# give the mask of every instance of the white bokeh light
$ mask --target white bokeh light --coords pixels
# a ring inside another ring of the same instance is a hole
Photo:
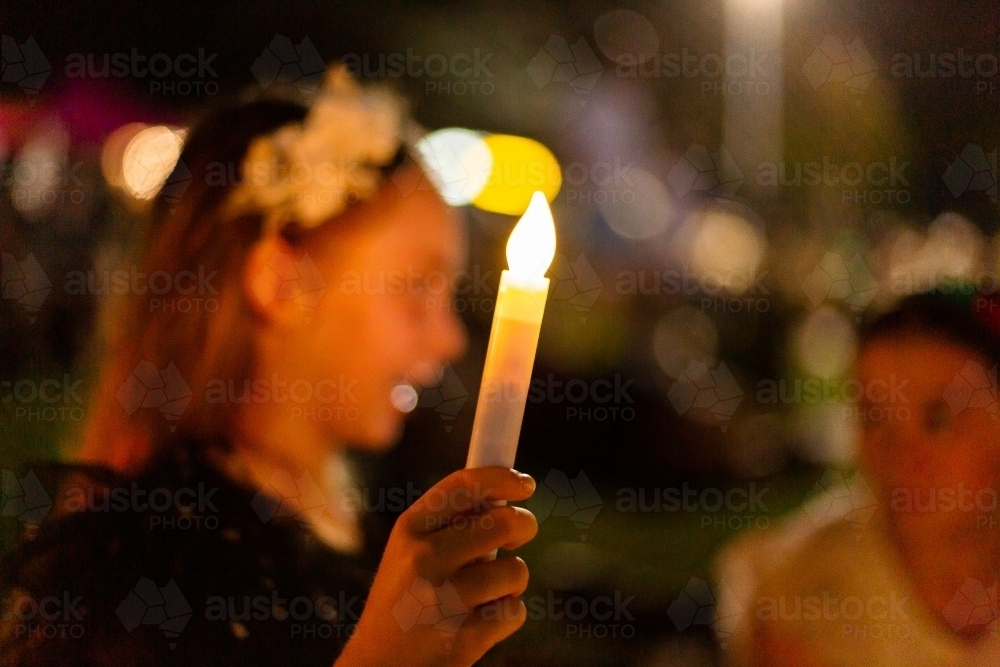
[[[666,188],[654,175],[644,170],[633,167],[629,172],[628,182],[616,183],[606,188],[608,195],[599,205],[599,210],[611,229],[624,238],[633,239],[647,239],[658,235],[664,231],[673,211],[673,206]]]
[[[938,216],[927,229],[926,233],[910,229],[903,229],[891,238],[889,253],[889,285],[893,296],[900,297],[929,290],[956,281],[975,281],[979,277],[986,251],[986,241],[983,235],[971,221],[956,213],[945,213]]]
[[[146,200],[152,199],[160,191],[179,159],[186,131],[161,125],[149,127],[137,133],[129,142],[124,152],[122,163],[122,172],[124,184],[128,192],[137,199]]]
[[[12,206],[28,219],[36,219],[44,215],[59,198],[59,190],[64,180],[68,161],[69,135],[59,126],[53,126],[45,129],[27,141],[15,158],[10,180]]]
[[[406,382],[402,382],[394,387],[390,394],[390,399],[394,407],[401,412],[405,414],[410,412],[416,407],[419,397],[418,393],[413,386]]]
[[[127,123],[119,127],[109,134],[102,147],[101,158],[101,168],[105,181],[110,185],[117,188],[126,188],[123,169],[125,152],[129,144],[136,135],[148,127],[145,123]]]
[[[432,172],[429,176],[434,179],[443,199],[450,205],[461,206],[469,204],[482,190],[489,179],[493,165],[492,154],[481,133],[461,128],[445,128],[428,134],[416,143],[416,149],[427,166]]]

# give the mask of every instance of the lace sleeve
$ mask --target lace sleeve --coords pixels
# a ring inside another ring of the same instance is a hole
[[[76,511],[66,502],[72,495],[116,483],[119,478],[109,470],[89,466],[45,465],[34,467],[20,476],[7,472],[4,481],[4,533],[8,542],[0,559],[0,666],[66,665],[72,667],[92,666],[92,644],[100,629],[92,624],[93,612],[102,604],[100,586],[94,584],[109,561],[108,556],[129,529],[119,521],[117,527],[107,516]]]

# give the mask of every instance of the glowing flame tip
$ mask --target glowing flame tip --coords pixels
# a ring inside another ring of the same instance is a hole
[[[506,252],[511,277],[521,284],[534,285],[541,283],[555,255],[556,243],[555,227],[550,208],[544,194],[540,191],[535,191],[524,214],[515,226],[508,240]]]

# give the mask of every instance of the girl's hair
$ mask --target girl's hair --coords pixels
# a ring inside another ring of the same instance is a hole
[[[226,401],[210,405],[200,400],[210,379],[219,378],[242,385],[251,371],[252,351],[249,322],[253,315],[242,293],[242,274],[248,251],[261,236],[263,216],[253,215],[227,220],[221,209],[241,177],[240,167],[251,140],[289,123],[302,121],[308,112],[304,106],[288,101],[262,100],[223,108],[208,115],[192,129],[170,179],[153,204],[147,226],[138,242],[135,263],[139,273],[152,277],[157,271],[186,286],[193,276],[204,276],[207,294],[190,294],[206,300],[181,309],[181,294],[129,294],[123,301],[108,304],[104,335],[106,345],[102,367],[90,401],[90,413],[82,435],[81,456],[126,471],[139,469],[168,438],[223,439],[233,406]],[[178,200],[175,195],[185,180],[189,182]]]
[[[862,329],[861,342],[862,347],[874,341],[920,334],[934,336],[968,347],[980,353],[992,363],[1000,363],[1000,298],[977,292],[970,288],[964,289],[956,288],[947,293],[939,291],[923,293],[905,297],[891,310],[876,317]]]

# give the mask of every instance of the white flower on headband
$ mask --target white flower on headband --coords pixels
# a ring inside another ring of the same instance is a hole
[[[242,165],[243,180],[230,196],[229,207],[232,214],[264,213],[266,231],[276,232],[283,224],[294,221],[307,228],[315,227],[343,211],[349,203],[371,197],[378,189],[381,177],[379,169],[393,158],[401,145],[405,110],[403,100],[386,89],[361,87],[343,67],[333,67],[326,76],[323,84],[304,121],[284,126],[251,142]]]

